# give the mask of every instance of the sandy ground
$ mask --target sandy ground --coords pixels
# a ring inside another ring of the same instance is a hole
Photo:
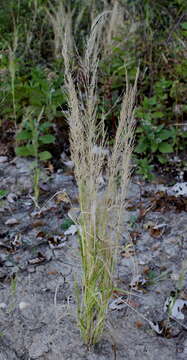
[[[170,320],[163,306],[171,292],[175,293],[175,299],[187,300],[187,287],[185,263],[187,256],[187,214],[183,199],[179,205],[179,200],[164,199],[160,198],[154,207],[154,188],[149,195],[149,185],[139,184],[133,179],[129,193],[129,209],[124,217],[124,228],[116,274],[116,282],[121,289],[132,291],[129,299],[119,293],[111,300],[106,327],[101,342],[90,351],[83,345],[76,322],[76,304],[73,290],[74,284],[74,276],[81,277],[81,270],[76,235],[68,235],[62,242],[62,247],[57,249],[51,248],[50,244],[56,237],[63,238],[62,224],[67,215],[68,203],[54,199],[44,202],[57,191],[65,189],[71,199],[76,198],[76,190],[72,176],[65,175],[62,171],[53,174],[44,181],[42,198],[44,206],[41,212],[36,212],[31,197],[32,181],[28,160],[16,159],[12,162],[4,162],[0,164],[1,188],[8,191],[6,196],[1,199],[0,211],[1,215],[0,242],[0,360],[122,360],[164,360],[187,359],[187,313],[185,306],[177,312],[185,318]],[[181,278],[180,291],[176,292]]]

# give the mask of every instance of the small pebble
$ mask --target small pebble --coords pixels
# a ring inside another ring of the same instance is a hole
[[[70,169],[73,169],[75,164],[74,163],[73,161],[64,161],[64,163],[63,161],[64,165]]]
[[[5,223],[5,225],[14,225],[19,224],[19,222],[16,218],[12,217],[13,218],[9,218]]]
[[[10,193],[7,195],[7,199],[9,203],[15,203],[15,202],[17,199],[17,195],[14,193]]]
[[[6,156],[0,156],[0,163],[4,163],[8,161],[8,157]]]
[[[0,309],[5,310],[7,308],[7,304],[2,302],[1,304],[0,302]]]
[[[30,304],[26,302],[23,301],[19,303],[19,309],[22,310],[26,309],[26,308],[30,307]]]
[[[8,267],[14,267],[14,264],[10,261],[6,260],[8,261],[5,261],[5,266]]]
[[[28,267],[27,269],[28,273],[32,273],[36,272],[36,269],[33,267]]]

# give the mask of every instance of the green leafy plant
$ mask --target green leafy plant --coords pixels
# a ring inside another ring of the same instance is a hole
[[[149,180],[150,181],[154,179],[154,175],[153,172],[154,166],[151,164],[149,159],[145,158],[141,159],[136,159],[136,163],[138,167],[137,172],[139,174],[143,176],[145,180]]]
[[[109,54],[102,63],[101,68],[103,79],[101,77],[102,89],[105,94],[105,111],[112,107],[114,97],[121,95],[122,84],[127,70],[132,80],[135,76],[138,58],[141,64],[140,85],[138,91],[138,107],[137,114],[138,125],[136,133],[137,143],[136,152],[138,159],[146,157],[150,166],[157,162],[163,164],[168,163],[170,152],[177,152],[186,149],[186,134],[179,128],[186,116],[186,74],[187,64],[184,53],[186,37],[186,24],[185,20],[186,3],[182,0],[179,2],[171,1],[169,7],[166,1],[156,1],[158,2],[136,0],[136,7],[133,2],[120,1],[120,9],[121,15],[127,9],[132,15],[132,20],[123,21],[117,36],[112,37],[112,44],[109,49]],[[109,125],[112,129],[113,135],[117,120],[117,109],[111,113]],[[143,174],[143,163],[145,169],[145,163],[138,162],[141,166],[140,174]],[[109,82],[107,77],[110,76]],[[175,4],[174,8],[171,4]],[[124,35],[128,32],[128,36]]]
[[[32,166],[34,177],[33,176],[34,188],[34,197],[37,205],[38,204],[39,194],[40,167],[40,163],[49,160],[52,156],[50,152],[45,150],[43,152],[41,149],[42,146],[50,144],[55,142],[55,136],[49,133],[49,129],[50,129],[53,123],[45,121],[43,122],[41,121],[44,110],[43,108],[42,110],[37,118],[33,116],[32,112],[27,114],[22,124],[22,129],[18,132],[16,137],[17,141],[23,145],[16,147],[16,153],[18,156],[29,157],[34,157],[34,161],[32,162]]]
[[[11,278],[11,285],[10,283],[11,291],[12,295],[15,296],[17,287],[17,279],[16,274],[13,274]]]
[[[61,227],[63,230],[67,230],[70,226],[75,224],[76,223],[72,220],[68,218],[66,219],[65,219],[61,225]]]
[[[182,150],[185,148],[185,139],[187,135],[187,132],[181,131],[179,126],[167,126],[162,122],[166,122],[165,119],[170,120],[172,115],[170,109],[167,104],[173,90],[173,82],[164,78],[162,78],[154,84],[154,95],[149,98],[145,96],[140,106],[137,108],[136,115],[139,120],[139,124],[136,130],[137,140],[137,144],[135,148],[135,153],[144,157],[137,159],[138,169],[138,173],[143,175],[147,179],[151,180],[151,176],[148,175],[153,165],[153,159],[164,165],[169,160],[167,155],[175,151]]]
[[[7,195],[8,193],[8,191],[6,190],[0,189],[0,199]]]
[[[139,141],[135,149],[135,152],[141,154],[141,153],[145,154],[149,154],[151,152],[152,157],[154,154],[160,162],[160,163],[164,163],[168,160],[164,157],[164,154],[166,154],[170,153],[174,151],[173,143],[174,135],[175,135],[174,128],[169,130],[164,128],[164,125],[158,125],[156,126],[148,122],[143,122],[142,120],[141,125],[141,126],[137,128],[136,132],[139,136]]]
[[[2,114],[5,119],[11,119],[13,115],[12,116],[12,112],[16,114],[17,122],[20,122],[25,113],[26,109],[31,109],[37,117],[44,106],[44,116],[49,120],[47,121],[51,121],[57,116],[62,113],[58,111],[58,107],[65,103],[65,94],[64,96],[61,90],[61,87],[63,83],[63,75],[58,75],[54,72],[44,68],[39,67],[33,68],[26,74],[21,74],[22,68],[22,64],[19,64],[17,60],[15,60],[19,65],[20,69],[17,70],[17,78],[14,77],[13,86],[9,83],[9,79],[6,74],[3,80],[6,81],[6,86],[2,82],[2,92],[4,97],[4,101],[2,102],[1,107]],[[12,92],[12,86],[14,89],[14,110],[13,112],[11,104]],[[2,66],[5,71],[7,64],[6,57],[2,59]]]

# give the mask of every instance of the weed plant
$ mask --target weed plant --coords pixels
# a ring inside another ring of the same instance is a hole
[[[18,133],[16,137],[18,144],[21,143],[21,146],[16,146],[16,153],[18,156],[35,158],[34,159],[31,164],[32,169],[33,173],[33,179],[34,199],[35,205],[38,206],[39,194],[39,183],[41,175],[40,169],[41,163],[49,160],[52,156],[50,152],[45,150],[41,152],[41,147],[55,142],[55,137],[49,133],[49,130],[53,123],[46,121],[42,121],[44,109],[43,107],[38,117],[35,117],[32,111],[28,111],[23,120]]]
[[[113,291],[113,276],[115,268],[119,236],[122,219],[122,213],[124,209],[128,182],[130,173],[129,168],[133,145],[134,123],[133,111],[137,77],[133,88],[126,81],[126,91],[122,102],[119,120],[113,147],[110,153],[106,151],[107,136],[105,128],[105,114],[98,120],[97,76],[99,60],[101,35],[105,20],[106,12],[97,17],[93,24],[90,36],[87,42],[84,58],[79,60],[82,77],[76,82],[72,74],[72,54],[69,50],[69,39],[66,32],[63,47],[63,53],[65,68],[65,81],[68,98],[69,111],[67,117],[70,129],[71,157],[75,164],[75,175],[79,192],[80,214],[79,222],[81,230],[79,236],[79,243],[82,268],[82,278],[81,291],[77,284],[76,291],[78,302],[78,322],[84,343],[90,346],[98,342],[103,332],[107,315],[108,303]],[[106,191],[100,191],[100,180],[105,166],[107,176]],[[120,174],[120,186],[118,186],[119,179]]]

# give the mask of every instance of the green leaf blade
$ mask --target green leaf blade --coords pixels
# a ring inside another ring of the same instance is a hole
[[[44,135],[39,137],[39,141],[43,144],[50,144],[55,142],[55,136],[54,136],[50,134],[46,134],[48,135]]]
[[[159,144],[159,148],[158,148],[161,153],[172,153],[173,151],[173,146],[170,144],[166,142],[163,142]]]
[[[51,159],[52,156],[50,152],[46,151],[43,151],[39,153],[39,159],[42,161],[46,161],[50,159]]]

